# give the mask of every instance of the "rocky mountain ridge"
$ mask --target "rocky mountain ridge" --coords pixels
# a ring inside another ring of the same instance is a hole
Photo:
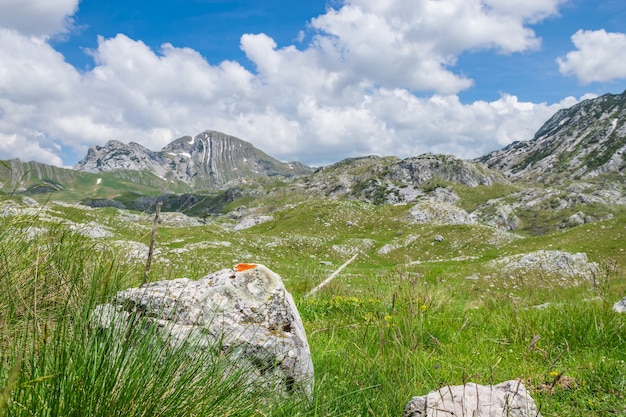
[[[402,159],[395,157],[383,157],[371,156],[347,159],[326,167],[320,168],[313,174],[303,177],[299,181],[308,193],[319,194],[334,198],[344,197],[360,199],[374,203],[394,204],[414,201],[425,196],[426,192],[434,190],[447,184],[457,184],[473,188],[483,184],[487,186],[497,183],[508,183],[504,176],[476,162],[466,161],[451,155],[436,155],[428,153],[419,156]]]
[[[71,197],[94,207],[113,206],[148,212],[161,200],[165,211],[179,211],[203,217],[227,213],[247,225],[257,224],[282,207],[316,199],[358,200],[376,204],[410,204],[408,216],[412,222],[447,225],[454,224],[485,224],[505,231],[524,230],[532,234],[542,234],[552,230],[608,219],[621,213],[626,205],[626,184],[624,177],[626,162],[626,95],[609,94],[557,112],[530,141],[517,143],[473,161],[465,160],[449,155],[426,154],[408,158],[370,156],[346,159],[313,171],[301,164],[279,162],[246,142],[218,132],[208,131],[196,136],[179,138],[157,153],[137,144],[112,141],[101,147],[95,145],[77,166],[81,172],[41,166],[37,163],[17,164],[13,161],[1,163],[9,170],[0,169],[0,181],[12,189],[31,193],[74,190]]]
[[[78,162],[73,169],[95,173],[100,172],[124,170],[140,171],[147,170],[164,179],[181,181],[189,185],[194,189],[225,189],[254,178],[278,176],[289,177],[310,173],[312,169],[298,162],[288,163],[281,162],[256,148],[251,144],[235,137],[214,131],[206,131],[194,137],[186,136],[175,140],[158,152],[152,151],[136,143],[125,144],[118,141],[109,141],[103,146],[92,146],[84,159]]]
[[[560,110],[539,129],[532,140],[513,143],[502,149],[490,153],[476,160],[495,170],[499,171],[514,180],[536,181],[549,183],[572,179],[577,180],[586,180],[604,173],[617,173],[623,175],[626,169],[626,91],[621,94],[607,94],[597,98],[585,100],[569,108]]]

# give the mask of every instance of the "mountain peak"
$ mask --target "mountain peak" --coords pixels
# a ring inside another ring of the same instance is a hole
[[[545,123],[530,141],[516,142],[500,150],[492,152],[478,159],[490,168],[498,170],[513,178],[551,182],[563,179],[579,179],[590,178],[606,172],[614,172],[623,173],[626,168],[626,91],[621,94],[608,94],[592,99],[585,100],[567,109],[560,110]]]
[[[113,140],[108,142],[103,146],[91,146],[86,157],[75,166],[75,170],[93,172],[124,170],[132,170],[137,171],[148,170],[163,178],[182,181],[197,189],[213,189],[227,187],[248,178],[278,175],[288,177],[309,173],[311,169],[301,164],[290,164],[279,161],[256,148],[248,142],[220,132],[208,130],[193,137],[184,136],[173,141],[158,152],[151,151],[141,145],[132,142],[128,144]]]

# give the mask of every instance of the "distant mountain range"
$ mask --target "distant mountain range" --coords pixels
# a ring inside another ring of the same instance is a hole
[[[286,163],[279,161],[256,148],[251,144],[235,137],[214,131],[206,131],[194,137],[186,136],[172,142],[158,152],[154,152],[136,143],[125,144],[118,141],[109,141],[103,146],[92,146],[84,159],[77,163],[74,170],[94,173],[126,170],[151,172],[163,179],[181,181],[196,190],[202,189],[212,190],[230,187],[254,178],[278,176],[288,177],[299,176],[312,172],[311,168],[298,162]]]
[[[542,126],[531,140],[514,143],[502,149],[490,153],[475,160],[513,180],[552,182],[562,179],[585,179],[607,172],[623,173],[626,166],[626,92],[619,94],[608,94],[581,102],[571,108],[560,110]],[[183,137],[174,141],[157,153],[135,143],[125,144],[118,141],[110,141],[104,146],[93,146],[85,158],[74,167],[77,171],[96,172],[127,170],[139,171],[146,170],[164,179],[181,181],[194,189],[214,189],[227,188],[247,179],[276,176],[293,177],[311,173],[312,169],[298,162],[285,163],[274,159],[247,142],[215,131],[206,131],[194,137]]]
[[[234,199],[242,186],[257,187],[256,195],[266,192],[258,184],[280,178],[293,184],[292,191],[335,198],[351,198],[380,203],[409,202],[418,199],[430,190],[456,184],[471,187],[482,185],[520,183],[527,188],[537,184],[558,186],[576,181],[589,181],[595,178],[610,178],[620,186],[610,191],[621,193],[626,169],[626,92],[619,94],[607,94],[559,111],[543,125],[531,140],[515,143],[469,162],[449,155],[423,155],[405,159],[372,156],[348,159],[315,170],[297,162],[281,162],[242,140],[216,131],[206,131],[194,137],[186,136],[175,140],[159,151],[152,151],[139,144],[110,141],[103,146],[93,146],[72,171],[35,162],[0,161],[0,191],[36,193],[62,191],[67,199],[82,200],[86,198],[110,199],[127,204],[138,199],[161,194],[206,193],[222,193],[214,206],[227,204]]]

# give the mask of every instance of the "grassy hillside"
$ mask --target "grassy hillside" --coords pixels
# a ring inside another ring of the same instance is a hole
[[[306,328],[315,366],[316,386],[313,402],[283,399],[253,392],[237,377],[223,383],[217,371],[200,373],[179,361],[181,356],[164,349],[142,349],[154,343],[137,334],[130,339],[138,349],[125,350],[118,340],[100,339],[88,329],[89,311],[120,289],[140,285],[152,218],[141,213],[58,204],[25,208],[17,196],[0,198],[0,273],[3,287],[0,293],[0,414],[15,416],[29,415],[296,416],[399,416],[408,399],[441,387],[471,381],[484,384],[522,377],[544,416],[585,415],[626,415],[626,317],[610,311],[612,304],[626,294],[626,216],[618,211],[612,219],[536,236],[511,234],[481,225],[435,226],[410,223],[407,206],[375,205],[356,201],[296,198],[278,183],[272,193],[256,199],[250,191],[227,207],[272,214],[274,220],[240,231],[232,230],[237,220],[227,216],[207,218],[207,224],[166,216],[159,227],[155,258],[149,279],[196,278],[240,262],[261,262],[281,275],[296,300]],[[595,274],[556,276],[540,271],[505,273],[490,261],[544,249],[583,252],[600,267]],[[305,295],[357,252],[357,258],[331,283],[311,298]],[[474,195],[474,206],[503,190],[483,189]]]
[[[115,199],[123,203],[131,202],[142,196],[151,195],[168,192],[186,192],[190,189],[184,183],[167,181],[147,172],[131,171],[121,171],[95,174],[56,167],[36,162],[22,162],[15,159],[7,161],[0,161],[0,192],[11,194],[18,193],[28,195],[42,202],[51,199],[69,202],[75,202],[90,198],[109,199]]]

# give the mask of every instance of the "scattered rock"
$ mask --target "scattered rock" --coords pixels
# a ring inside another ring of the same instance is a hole
[[[598,219],[592,216],[586,214],[582,212],[577,212],[566,220],[558,224],[557,228],[561,229],[574,227],[582,225],[588,223],[592,223],[597,221]],[[602,218],[602,220],[606,220],[612,218],[612,214],[610,214]]]
[[[154,216],[150,216],[146,214],[141,214],[132,212],[125,210],[121,209],[117,211],[117,215],[120,221],[128,223],[132,223],[151,222]]]
[[[139,288],[132,288],[118,293],[111,303],[97,306],[92,315],[92,324],[103,329],[115,329],[123,331],[129,326],[136,313],[149,323],[157,324],[160,334],[174,346],[182,346],[183,342],[196,341],[192,345],[198,349],[217,349],[232,362],[231,366],[251,372],[251,381],[260,386],[274,389],[283,394],[304,393],[311,397],[313,390],[313,367],[309,347],[303,325],[292,297],[286,290],[280,276],[261,264],[238,264],[234,270],[226,269],[208,275],[196,281],[185,278],[151,283]]]
[[[457,183],[472,187],[476,187],[480,185],[490,185],[497,182],[506,182],[500,174],[485,168],[479,164],[465,161],[451,155],[435,155],[428,153],[418,156],[405,159],[396,164],[390,168],[390,177],[394,180],[406,183],[411,183],[424,184],[430,181],[445,181]]]
[[[165,226],[172,227],[191,227],[200,226],[204,224],[199,218],[191,217],[179,212],[160,212],[159,223]]]
[[[439,187],[429,194],[428,198],[440,203],[455,204],[460,200],[460,197],[450,189],[442,187]]]
[[[363,238],[364,239],[355,238],[347,239],[344,244],[338,245],[332,245],[333,251],[346,256],[355,254],[361,252],[366,251],[374,247],[375,241],[371,239]]]
[[[223,247],[228,247],[232,246],[232,242],[228,241],[203,241],[201,242],[193,243],[185,245],[184,247],[178,248],[173,249],[168,252],[173,253],[184,253],[192,251],[201,250],[201,251]]]
[[[520,220],[515,213],[515,209],[512,205],[504,204],[501,200],[497,199],[498,200],[491,200],[471,214],[485,224],[506,231],[516,230],[520,225]]]
[[[443,242],[445,240],[443,236],[439,235],[437,235],[434,237],[434,241],[437,242]]]
[[[572,227],[576,226],[581,225],[587,222],[585,218],[585,214],[581,212],[578,212],[568,218],[567,226]]]
[[[391,252],[400,248],[408,246],[419,238],[419,235],[410,235],[405,238],[403,242],[396,239],[391,243],[386,244],[379,249],[377,253],[381,255],[385,255],[391,253]]]
[[[49,229],[44,227],[40,227],[30,226],[25,229],[25,234],[28,239],[31,240],[39,236],[41,236],[49,232]]]
[[[626,312],[626,297],[617,302],[613,305],[613,311],[620,313],[622,313]]]
[[[541,250],[535,252],[511,256],[496,260],[491,262],[491,266],[508,273],[519,271],[532,271],[549,276],[570,277],[568,278],[586,277],[597,272],[599,267],[597,263],[588,261],[586,253],[571,253],[554,250]]]
[[[487,417],[542,417],[533,399],[528,393],[521,381],[511,380],[492,386],[485,386],[472,383],[456,386],[448,386],[432,392],[426,395],[412,398],[405,408],[403,417],[435,417],[464,416]]]
[[[26,205],[26,206],[33,207],[39,206],[39,203],[34,199],[30,197],[26,196],[25,195],[22,199],[22,203]]]
[[[432,201],[427,201],[416,204],[410,211],[410,216],[413,221],[421,224],[448,225],[475,224],[475,219],[464,210],[451,204]]]
[[[400,247],[398,243],[393,244],[389,243],[391,244],[386,244],[377,251],[378,254],[381,255],[385,255],[399,248]]]
[[[234,226],[233,230],[238,231],[250,228],[259,224],[274,220],[273,216],[258,216],[246,218]]]
[[[7,216],[14,216],[20,213],[20,208],[15,201],[11,200],[6,200],[6,201],[0,203],[0,216],[4,217]]]
[[[69,228],[86,237],[95,239],[99,238],[112,237],[113,233],[109,231],[101,225],[95,222],[90,222],[86,224],[70,224]]]

